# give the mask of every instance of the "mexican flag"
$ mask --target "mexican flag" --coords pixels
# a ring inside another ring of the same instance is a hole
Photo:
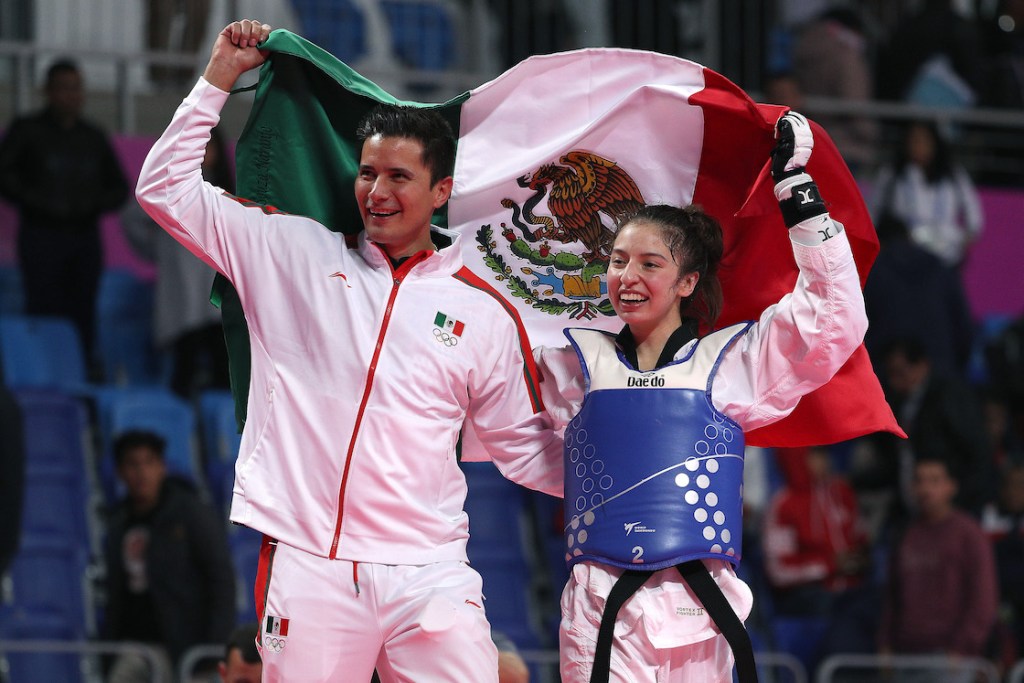
[[[529,58],[488,83],[441,104],[400,102],[319,47],[285,30],[275,30],[265,44],[272,55],[262,68],[250,117],[237,146],[238,193],[246,199],[317,219],[330,229],[352,234],[362,228],[352,190],[361,148],[353,133],[362,115],[378,101],[436,108],[448,119],[458,139],[452,198],[436,222],[461,232],[465,263],[517,307],[534,345],[564,345],[563,327],[621,328],[607,297],[601,234],[610,231],[614,217],[642,203],[699,204],[722,222],[726,253],[719,273],[726,301],[718,326],[753,318],[792,289],[798,272],[767,169],[776,122],[785,108],[754,103],[743,91],[722,76],[694,62],[652,52],[618,49],[588,49]],[[803,399],[788,419],[746,435],[751,445],[784,446],[828,444],[883,429],[900,433],[862,346],[830,383]],[[846,225],[863,284],[879,247],[858,187],[828,136],[815,124],[815,148],[808,169],[817,182],[833,217]],[[220,295],[232,359],[233,384],[241,413],[248,388],[248,338],[237,297],[226,282],[219,281],[214,294]]]

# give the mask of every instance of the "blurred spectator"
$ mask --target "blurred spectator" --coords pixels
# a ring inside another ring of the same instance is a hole
[[[867,52],[867,39],[862,19],[855,10],[848,8],[832,8],[823,13],[820,17],[802,26],[796,34],[792,49],[793,74],[803,95],[832,98],[857,103],[866,103],[873,98],[874,84]],[[867,170],[874,164],[878,134],[877,124],[870,117],[824,113],[813,117],[830,135],[847,164],[856,175]]]
[[[943,459],[958,483],[956,502],[962,509],[977,515],[989,499],[993,477],[991,451],[980,402],[974,390],[961,378],[934,370],[922,343],[913,337],[891,341],[882,352],[882,380],[886,395],[900,424],[910,438],[905,440],[879,433],[874,439],[877,450],[875,455],[879,478],[875,483],[888,487],[896,494],[894,513],[899,517],[913,507],[912,476],[915,462],[925,457]]]
[[[804,111],[804,94],[798,81],[791,71],[779,71],[770,74],[766,77],[764,85],[764,101],[767,103],[787,106],[794,110]]]
[[[0,195],[14,203],[19,213],[18,254],[25,294],[25,313],[69,317],[76,325],[87,361],[92,363],[95,334],[96,300],[103,263],[102,242],[98,224],[102,213],[118,209],[128,195],[128,185],[114,151],[104,131],[81,117],[84,101],[83,79],[77,64],[64,58],[48,67],[45,88],[46,105],[40,112],[15,119],[0,146]]]
[[[981,206],[973,183],[965,169],[954,161],[950,145],[933,122],[918,121],[908,125],[900,142],[895,161],[881,169],[872,192],[871,211],[876,224],[891,220],[899,220],[905,223],[912,241],[934,254],[947,265],[958,267],[964,262],[969,246],[981,235],[983,219]]]
[[[259,629],[257,623],[249,623],[237,627],[232,633],[226,643],[224,659],[218,664],[219,679],[224,683],[260,683],[262,676],[262,661],[256,643]]]
[[[993,544],[999,585],[1001,626],[1008,637],[1002,645],[1001,659],[1006,663],[1011,663],[1024,656],[1024,461],[1007,462],[1001,471],[999,499],[985,507],[981,523]]]
[[[1009,437],[1012,443],[1020,443],[1024,438],[1024,316],[1018,316],[995,337],[988,342],[984,350],[984,356],[988,374],[988,381],[991,391],[1004,400],[1008,409]]]
[[[1014,424],[1013,414],[1007,394],[991,385],[983,387],[981,393],[986,429],[992,449],[993,466],[998,470],[1014,462],[1024,461],[1024,440]]]
[[[24,485],[25,463],[24,428],[21,410],[14,396],[7,387],[0,383],[0,518],[4,521],[0,534],[0,577],[4,576],[18,550],[20,538]]]
[[[106,555],[106,585],[107,601],[103,634],[105,639],[138,641],[161,646],[174,666],[189,647],[212,642],[226,642],[235,618],[235,577],[227,542],[224,522],[197,494],[188,483],[167,475],[164,439],[150,431],[127,431],[118,436],[113,447],[117,471],[127,493],[114,509],[107,526]],[[131,655],[115,659],[108,683],[148,682],[153,680],[146,663]]]
[[[951,0],[924,0],[919,9],[898,23],[879,51],[876,67],[877,96],[886,100],[903,100],[943,106],[973,105],[982,89],[985,69],[978,28],[973,21],[958,14]]]
[[[773,497],[764,521],[763,544],[766,572],[773,591],[774,612],[781,615],[802,616],[827,616],[833,612],[834,603],[839,594],[862,583],[868,564],[867,539],[859,524],[859,512],[854,492],[844,478],[833,473],[829,450],[824,447],[782,448],[776,450],[776,459],[786,483]]]
[[[530,679],[529,671],[526,665],[514,643],[501,632],[492,630],[492,637],[499,652],[498,665],[499,683],[528,683]]]
[[[983,656],[996,621],[998,594],[992,547],[977,522],[953,505],[957,483],[943,460],[922,458],[915,464],[913,482],[916,513],[899,538],[892,554],[879,637],[880,652],[899,654],[943,654],[951,656]]]
[[[988,51],[990,71],[988,82],[988,89],[981,103],[987,106],[1024,109],[1024,0],[999,0],[993,16],[985,25],[984,43]]]
[[[159,349],[170,349],[173,361],[171,388],[183,398],[192,398],[205,388],[229,389],[228,359],[220,312],[209,300],[215,272],[172,238],[144,212],[137,202],[131,201],[122,213],[121,222],[125,235],[134,250],[143,258],[157,265],[157,278],[154,305],[154,342]],[[229,193],[234,193],[234,181],[227,149],[219,129],[214,127],[202,166],[204,179]]]
[[[864,290],[866,309],[870,325],[865,337],[865,344],[877,373],[883,372],[881,354],[889,342],[900,338],[917,337],[924,345],[932,366],[936,371],[964,376],[973,344],[973,321],[962,279],[956,269],[947,266],[936,256],[910,240],[906,223],[889,212],[875,219],[881,249],[867,279]]]
[[[196,54],[200,45],[204,44],[210,10],[210,0],[148,0],[147,31],[147,48],[155,52],[172,53],[176,56]],[[162,86],[180,86],[193,81],[197,70],[195,65],[177,66],[158,64],[151,64],[149,68],[150,77],[154,84]]]
[[[787,29],[798,27],[812,20],[830,7],[836,0],[777,0],[775,3],[777,20],[780,26]]]

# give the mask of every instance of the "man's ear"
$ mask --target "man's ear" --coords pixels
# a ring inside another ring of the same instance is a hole
[[[442,207],[447,202],[451,195],[453,187],[453,176],[449,176],[436,183],[434,189],[435,193],[434,206],[435,209]]]

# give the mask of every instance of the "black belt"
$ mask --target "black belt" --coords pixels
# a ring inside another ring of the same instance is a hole
[[[756,683],[758,679],[751,643],[748,632],[701,560],[692,560],[676,565],[676,568],[701,602],[711,618],[730,646],[734,655],[739,683]],[[654,572],[629,569],[624,571],[613,587],[607,599],[598,634],[594,663],[590,683],[608,683],[610,674],[610,659],[616,619],[621,606],[639,589]]]

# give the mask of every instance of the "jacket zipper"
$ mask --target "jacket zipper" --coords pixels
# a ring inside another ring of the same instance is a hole
[[[339,491],[337,519],[329,554],[329,559],[335,559],[340,539],[345,503],[345,497],[352,458],[362,421],[372,388],[377,365],[400,285],[413,267],[429,256],[431,252],[422,251],[411,256],[396,269],[391,264],[390,259],[384,254],[392,271],[393,283],[389,296],[366,378],[362,396],[345,457],[345,463]]]

